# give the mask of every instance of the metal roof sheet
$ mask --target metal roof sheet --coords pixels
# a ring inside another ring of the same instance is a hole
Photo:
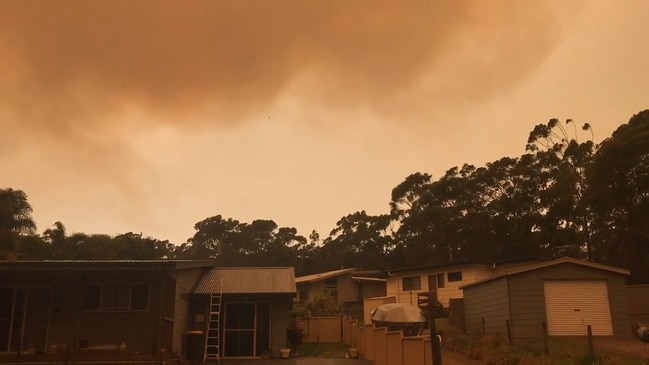
[[[294,271],[293,267],[222,267],[214,268],[204,274],[194,292],[198,294],[207,294],[217,291],[216,287],[222,279],[223,294],[282,293],[296,293],[296,289]]]
[[[510,276],[531,271],[567,263],[595,269],[607,271],[618,274],[625,275],[630,275],[630,271],[625,269],[584,260],[577,259],[569,257],[560,258],[526,266],[517,268],[507,271],[503,274],[464,285],[460,286],[460,289],[470,287],[507,276]]]
[[[0,261],[0,270],[14,270],[18,269],[41,270],[52,270],[99,269],[123,268],[132,269],[142,269],[144,270],[157,269],[161,266],[168,268],[183,269],[197,268],[214,266],[214,261],[206,260],[19,260],[15,261]]]
[[[318,281],[337,276],[353,272],[355,271],[355,268],[351,268],[347,269],[344,269],[326,272],[315,274],[303,276],[299,277],[295,279],[296,283],[306,283]]]

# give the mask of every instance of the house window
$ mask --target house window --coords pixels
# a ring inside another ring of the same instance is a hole
[[[335,277],[331,278],[329,278],[324,280],[325,289],[324,290],[324,296],[326,297],[330,297],[337,301],[338,299],[337,293],[337,289],[338,279]]]
[[[404,291],[419,290],[421,289],[421,278],[418,276],[414,276],[412,277],[406,277],[402,278],[402,287]]]
[[[303,302],[301,303],[308,301],[308,290],[306,289],[300,289],[299,292],[299,296],[298,298],[299,302]]]
[[[106,284],[104,285],[87,285],[83,287],[82,294],[83,309],[89,311],[137,311],[148,310],[149,300],[149,286],[145,284]]]
[[[440,274],[436,274],[437,288],[443,288],[445,287],[444,274],[442,273],[438,273]]]
[[[460,271],[456,271],[458,272],[450,272],[447,274],[448,278],[448,281],[451,282],[462,281],[462,272]]]

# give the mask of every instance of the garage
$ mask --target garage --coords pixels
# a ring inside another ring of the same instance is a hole
[[[548,334],[561,336],[570,335],[583,335],[587,333],[586,326],[591,325],[593,335],[613,335],[613,333],[608,296],[608,286],[606,280],[544,280],[544,289]]]
[[[551,336],[585,336],[589,324],[594,335],[603,336],[631,336],[631,329],[626,292],[626,280],[630,272],[625,269],[578,259],[565,257],[517,268],[497,276],[463,286],[466,334],[499,334],[506,337],[510,331],[514,338],[539,338],[547,334]]]

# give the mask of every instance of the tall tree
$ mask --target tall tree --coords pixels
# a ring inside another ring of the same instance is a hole
[[[597,217],[597,224],[595,234],[597,241],[596,255],[598,259],[617,265],[631,268],[633,282],[647,282],[649,275],[649,110],[645,110],[631,117],[628,123],[620,126],[609,138],[602,142],[588,170],[589,192],[589,201],[592,205]]]
[[[27,195],[22,191],[9,188],[7,189],[0,189],[0,246],[7,254],[11,256],[15,255],[19,238],[22,235],[33,235],[37,226],[31,216],[32,208],[27,199]]]
[[[566,120],[565,126],[557,119],[552,119],[546,124],[541,124],[536,126],[529,136],[526,150],[535,153],[536,159],[544,162],[545,171],[549,171],[548,184],[541,193],[541,199],[546,202],[546,210],[544,217],[548,248],[553,255],[561,255],[582,256],[583,252],[587,260],[591,258],[590,228],[593,220],[593,215],[589,205],[585,201],[584,196],[587,189],[586,168],[591,162],[595,150],[592,127],[586,122],[581,127],[582,133],[587,133],[587,138],[581,143],[576,123],[570,119]],[[573,125],[573,132],[568,132],[567,127]]]
[[[383,269],[387,264],[386,260],[391,249],[390,245],[392,240],[389,228],[391,220],[389,215],[370,216],[364,210],[346,216],[340,219],[328,238],[324,242],[320,255],[328,265],[327,270],[356,267],[366,269]]]

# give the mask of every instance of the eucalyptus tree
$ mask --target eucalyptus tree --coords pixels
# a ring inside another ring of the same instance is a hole
[[[649,110],[644,110],[633,116],[627,124],[623,124],[613,132],[612,136],[601,143],[587,171],[589,191],[588,200],[596,214],[597,222],[593,233],[597,242],[595,253],[598,259],[617,265],[631,268],[633,282],[649,282],[649,272]]]
[[[392,239],[390,231],[391,216],[387,215],[369,216],[364,210],[347,215],[339,220],[320,250],[316,254],[325,262],[328,270],[353,267],[365,269],[382,269],[386,267]]]
[[[592,258],[591,229],[593,222],[593,214],[585,199],[588,183],[586,179],[586,169],[591,162],[596,148],[593,142],[593,130],[589,123],[583,123],[580,133],[575,122],[569,118],[563,124],[557,119],[552,119],[546,124],[538,124],[529,135],[526,150],[535,154],[535,158],[540,161],[550,174],[547,184],[541,192],[541,197],[545,203],[544,222],[546,237],[545,247],[550,250],[549,255],[560,255],[583,256],[588,259]],[[580,142],[580,134],[586,134],[586,138]],[[568,131],[569,125],[573,125],[573,132]]]
[[[235,260],[234,256],[238,254],[240,250],[232,245],[234,236],[239,232],[239,228],[240,222],[229,218],[225,219],[220,214],[203,220],[194,225],[195,233],[188,241],[176,248],[175,255],[180,258],[191,259],[214,259],[218,257],[221,265],[227,266],[230,262]]]

